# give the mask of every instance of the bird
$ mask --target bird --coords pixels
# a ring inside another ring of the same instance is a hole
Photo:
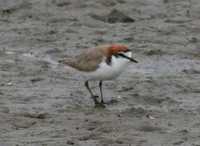
[[[85,81],[84,84],[94,102],[96,108],[97,106],[105,107],[105,102],[104,102],[102,86],[104,81],[108,80],[112,80],[116,78],[126,69],[129,62],[139,63],[138,62],[138,61],[132,58],[132,51],[126,45],[122,44],[105,44],[103,45],[99,45],[95,47],[91,48],[84,49],[80,54],[72,57],[67,57],[60,60],[59,59],[59,63],[61,63],[75,69],[84,74]],[[89,84],[90,81],[97,81],[99,82],[100,96],[100,100],[98,100],[99,96],[95,95],[92,91]]]

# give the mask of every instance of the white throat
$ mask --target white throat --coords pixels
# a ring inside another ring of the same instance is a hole
[[[129,60],[120,56],[112,56],[111,63],[109,66],[105,61],[104,61],[100,63],[99,67],[95,72],[91,72],[89,76],[89,80],[109,80],[113,79],[117,77],[124,71],[127,66],[129,62]],[[132,52],[127,52],[123,54],[127,56],[129,57],[132,57]]]

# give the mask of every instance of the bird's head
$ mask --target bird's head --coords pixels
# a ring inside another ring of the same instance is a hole
[[[113,44],[111,45],[107,48],[108,50],[107,54],[109,55],[107,56],[111,56],[113,55],[117,57],[121,57],[129,60],[132,62],[137,63],[139,62],[131,57],[132,55],[131,49],[130,51],[126,45],[118,44]],[[131,56],[129,55],[127,54],[131,54]]]

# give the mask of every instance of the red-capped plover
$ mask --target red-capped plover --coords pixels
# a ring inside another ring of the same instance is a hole
[[[104,45],[98,46],[94,48],[90,48],[85,50],[79,55],[61,60],[59,62],[69,66],[85,74],[85,85],[90,94],[92,99],[94,100],[95,106],[100,106],[98,105],[104,106],[104,102],[102,89],[102,85],[103,81],[115,79],[117,77],[126,69],[128,64],[130,61],[136,63],[138,62],[136,60],[132,58],[132,53],[128,48],[127,46],[119,44],[107,44],[109,45]],[[99,81],[99,84],[101,101],[97,100],[98,96],[94,95],[92,91],[89,86],[89,81],[93,81],[91,80]]]

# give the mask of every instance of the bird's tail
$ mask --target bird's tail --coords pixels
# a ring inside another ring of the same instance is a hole
[[[48,54],[44,56],[40,56],[33,54],[29,53],[25,53],[24,52],[23,57],[29,58],[27,59],[35,61],[43,62],[47,64],[49,64],[47,65],[54,69],[58,67],[59,65],[59,61],[55,60],[57,59],[51,59],[53,58],[49,55]]]
[[[60,62],[55,60],[51,58],[52,57],[48,55],[46,56],[41,60],[48,62],[46,63],[49,63],[52,68],[57,68]]]

